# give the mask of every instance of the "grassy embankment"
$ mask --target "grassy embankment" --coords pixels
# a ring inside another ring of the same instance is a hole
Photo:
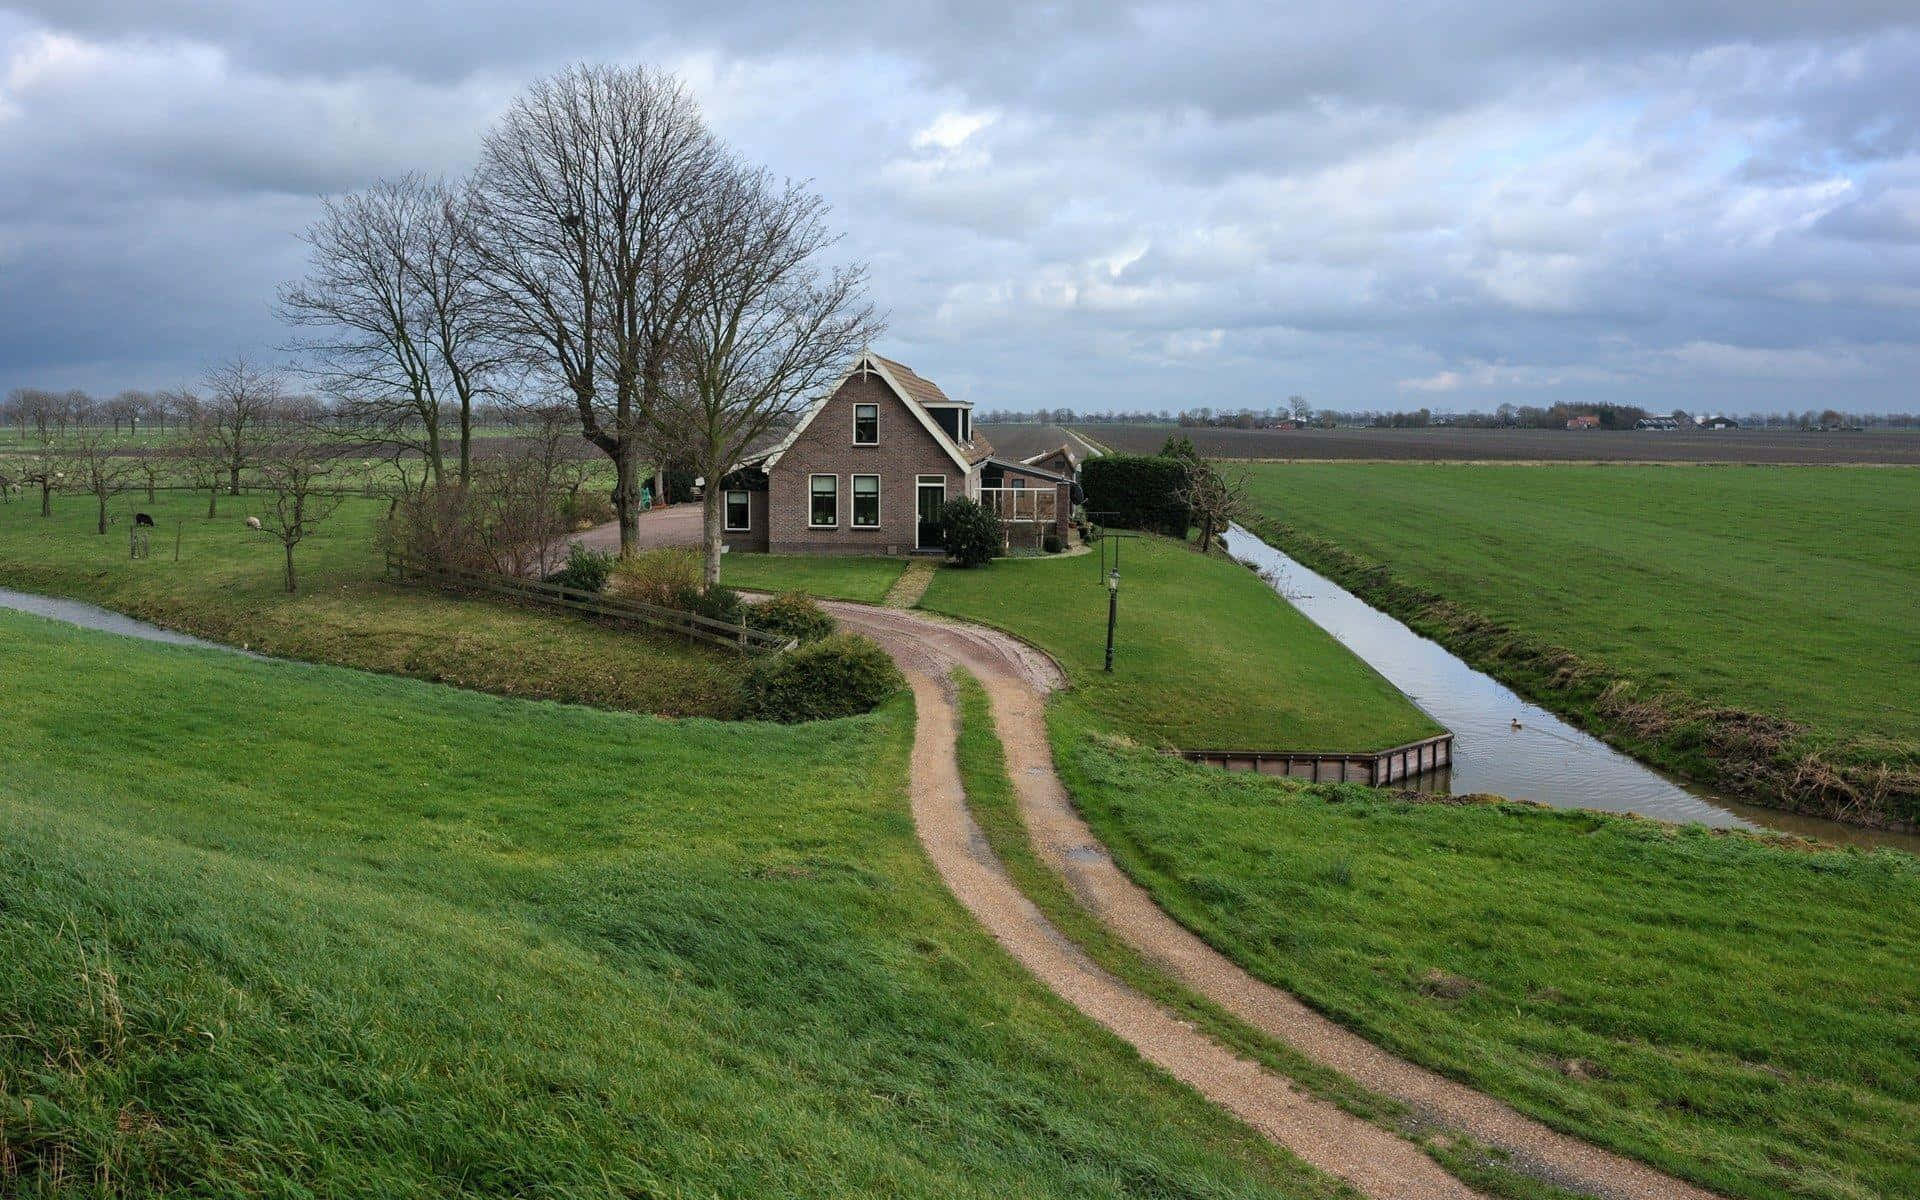
[[[489,691],[573,701],[668,715],[729,716],[739,705],[738,660],[669,638],[602,627],[572,616],[385,583],[376,527],[386,510],[384,501],[352,499],[295,552],[302,585],[297,596],[283,593],[281,548],[267,535],[245,529],[242,519],[259,498],[221,496],[219,518],[207,521],[205,495],[162,493],[154,504],[128,494],[114,503],[123,520],[103,536],[95,532],[95,504],[90,496],[57,497],[52,518],[39,517],[37,500],[0,506],[0,586],[82,599],[170,627],[281,656],[443,681]],[[130,560],[126,523],[135,507],[157,517],[149,560]],[[182,558],[172,561],[178,533]]]
[[[1289,464],[1250,467],[1260,531],[1285,550],[1528,694],[1658,765],[1757,800],[1865,823],[1920,822],[1920,648],[1912,633],[1920,611],[1920,470],[1708,467],[1531,467]]]
[[[681,722],[502,698],[374,675],[156,647],[0,612],[0,673],[11,685],[0,767],[0,1191],[8,1195],[315,1194],[338,1196],[1332,1196],[1334,1188],[1158,1074],[1026,978],[949,898],[916,846],[902,793],[912,729],[909,706],[804,728]]]
[[[1596,814],[1517,806],[1402,803],[1367,789],[1310,786],[1196,768],[1102,738],[1068,704],[1054,709],[1056,760],[1079,806],[1121,865],[1171,913],[1249,969],[1390,1049],[1489,1091],[1551,1124],[1737,1197],[1845,1199],[1920,1194],[1920,1154],[1910,1132],[1920,1124],[1920,978],[1911,968],[1920,951],[1920,860],[1898,852],[1801,851],[1749,837]]]

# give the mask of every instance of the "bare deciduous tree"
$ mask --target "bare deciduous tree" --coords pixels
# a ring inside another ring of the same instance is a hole
[[[323,391],[339,400],[346,431],[383,444],[408,447],[423,457],[434,485],[445,482],[443,416],[450,409],[457,415],[458,477],[464,484],[471,468],[471,410],[497,364],[496,347],[483,336],[472,227],[464,194],[411,175],[325,201],[321,217],[309,228],[310,270],[304,281],[282,288],[278,313],[291,324],[320,332],[295,342],[304,369]]]
[[[241,472],[254,462],[257,444],[268,434],[282,402],[281,382],[277,374],[257,366],[246,356],[237,356],[213,370],[206,379],[209,394],[199,425],[208,449],[216,449],[226,472],[229,494],[239,496]]]
[[[824,273],[817,259],[836,240],[824,224],[825,202],[799,184],[776,185],[765,173],[733,166],[716,180],[695,219],[705,268],[694,286],[690,314],[674,346],[672,382],[650,412],[651,443],[665,458],[689,464],[708,481],[703,496],[704,585],[719,583],[723,534],[724,477],[739,466],[743,453],[790,423],[855,352],[882,327],[864,296],[865,269],[856,265]]]
[[[685,87],[670,75],[640,67],[576,66],[528,88],[486,138],[474,192],[482,259],[495,329],[530,366],[553,380],[573,399],[583,436],[613,461],[617,480],[613,495],[624,553],[635,545],[640,484],[638,470],[648,414],[663,393],[669,352],[686,319],[704,265],[692,222],[720,164],[721,153]]]
[[[1245,509],[1246,479],[1244,472],[1215,460],[1196,460],[1188,464],[1186,484],[1177,491],[1178,498],[1189,507],[1194,520],[1201,526],[1199,547],[1203,553],[1210,554],[1215,538],[1243,515]]]
[[[104,426],[77,426],[73,438],[61,455],[69,484],[94,496],[97,502],[97,533],[103,535],[109,531],[109,501],[127,488],[132,472],[130,459],[117,453]]]
[[[258,515],[262,530],[277,540],[283,548],[285,591],[292,595],[297,589],[294,549],[332,515],[344,501],[345,493],[335,485],[334,470],[341,448],[294,425],[258,447],[256,467],[269,504]]]

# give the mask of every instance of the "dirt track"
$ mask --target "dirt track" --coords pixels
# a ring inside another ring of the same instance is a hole
[[[1147,893],[1122,874],[1089,828],[1078,818],[1054,769],[1044,716],[1046,694],[1064,683],[1057,665],[1033,648],[994,631],[914,614],[834,602],[828,606],[843,623],[882,642],[907,673],[919,711],[912,765],[912,808],[919,837],[945,882],[966,907],[1025,967],[1076,1008],[1134,1045],[1142,1055],[1306,1161],[1376,1198],[1476,1196],[1412,1143],[1297,1090],[1288,1080],[1238,1057],[1099,968],[1061,935],[1009,880],[968,813],[954,755],[958,715],[948,679],[954,665],[968,669],[985,687],[1024,819],[1041,858],[1065,876],[1081,902],[1163,970],[1248,1023],[1379,1093],[1401,1099],[1427,1124],[1509,1150],[1516,1168],[1543,1179],[1612,1200],[1704,1200],[1712,1194],[1541,1125],[1477,1091],[1394,1057],[1241,969],[1164,914]]]

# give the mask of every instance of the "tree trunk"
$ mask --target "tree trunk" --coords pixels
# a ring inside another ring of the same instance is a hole
[[[107,500],[105,494],[99,494],[97,498],[98,502],[98,534],[105,535],[108,531],[108,523]]]
[[[711,476],[703,494],[703,587],[710,589],[719,584],[723,539],[722,521],[724,493]]]
[[[51,486],[44,482],[41,487],[42,496],[41,511],[42,518],[50,517],[51,513],[50,499],[51,493]]]
[[[472,429],[471,424],[471,400],[463,398],[461,401],[459,431],[458,474],[459,483],[464,488],[469,484],[470,478]]]
[[[294,562],[294,546],[291,542],[284,544],[285,554],[285,589],[288,594],[293,594],[296,590],[296,578]]]
[[[150,505],[156,503],[155,484],[153,479],[149,478],[147,484],[147,497]]]
[[[632,446],[623,442],[615,458],[617,481],[612,497],[619,524],[619,554],[623,558],[630,556],[637,549],[639,488],[636,481]]]
[[[217,517],[217,501],[219,490],[217,483],[209,489],[209,502],[207,514],[207,519],[213,519]]]
[[[235,496],[240,495],[240,484],[239,479],[240,469],[237,461],[229,465],[229,494]]]

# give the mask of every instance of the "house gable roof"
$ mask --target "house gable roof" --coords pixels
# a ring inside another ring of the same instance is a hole
[[[996,455],[991,455],[983,461],[989,466],[996,466],[1009,473],[1034,477],[1056,484],[1071,484],[1075,481],[1068,475],[1035,466],[1028,460],[1017,461]]]
[[[1033,465],[1044,459],[1057,455],[1062,455],[1069,464],[1076,468],[1080,465],[1080,457],[1072,451],[1071,443],[1063,443],[1059,446],[1019,460],[1024,465]]]
[[[925,403],[953,404],[938,387],[900,364],[863,350],[853,361],[847,370],[817,397],[782,441],[772,449],[761,465],[763,470],[772,470],[787,450],[794,444],[850,377],[865,369],[878,375],[904,406],[921,424],[964,475],[987,453],[991,453],[991,447],[971,458],[939,425],[926,410]],[[928,401],[920,400],[902,379],[903,373],[921,393],[938,398]]]

